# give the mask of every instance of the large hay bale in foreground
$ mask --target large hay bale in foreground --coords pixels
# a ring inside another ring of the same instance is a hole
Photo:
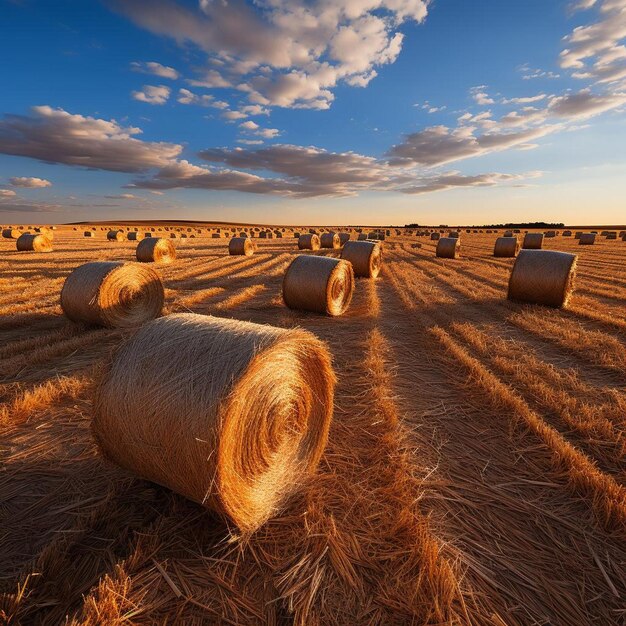
[[[367,241],[347,241],[342,249],[341,258],[351,263],[355,276],[371,278],[376,278],[379,274],[382,262],[382,248],[381,244]]]
[[[120,230],[110,230],[107,234],[107,240],[112,241],[123,241],[124,239],[124,232]]]
[[[521,250],[513,267],[509,281],[508,292],[508,299],[524,302],[539,304],[556,307],[561,307],[566,305],[572,293],[576,264],[576,255],[563,252],[547,250]]]
[[[312,233],[301,235],[298,240],[298,249],[319,250],[321,245],[320,238],[317,234]]]
[[[310,255],[300,255],[295,258],[287,269],[283,279],[282,290],[284,303],[290,308],[305,310],[335,316],[341,315],[347,308],[351,301],[354,289],[354,272],[351,264],[347,261],[329,257]]]
[[[53,250],[52,246],[52,242],[45,234],[35,234],[25,233],[20,235],[16,242],[16,247],[17,251],[51,252]]]
[[[12,239],[18,239],[22,234],[22,232],[17,229],[7,228],[2,230],[2,236],[3,238]]]
[[[124,328],[138,326],[160,315],[164,301],[164,289],[158,274],[148,267],[135,263],[111,262],[94,262],[79,266],[66,278],[61,294],[61,306],[67,317],[76,322],[83,322],[113,328]]]
[[[440,233],[434,232],[430,234],[430,239],[434,241],[438,241],[440,238]]]
[[[457,258],[460,248],[460,239],[451,237],[443,237],[438,240],[436,251],[436,256],[442,258]]]
[[[94,399],[92,432],[105,458],[144,478],[164,486],[230,519],[244,533],[249,534],[279,512],[315,471],[326,444],[332,415],[335,379],[328,347],[311,333],[301,329],[285,329],[236,320],[193,314],[174,314],[148,323],[117,351],[98,383]]]
[[[232,237],[229,243],[229,255],[240,255],[249,256],[253,255],[256,249],[256,246],[252,240],[247,237]]]
[[[595,242],[596,234],[594,233],[582,233],[579,239],[579,245],[593,245]]]
[[[330,249],[337,249],[341,247],[339,236],[335,233],[331,232],[329,233],[323,233],[320,238],[321,248]]]
[[[523,242],[523,249],[541,249],[543,244],[544,234],[542,233],[526,233]]]
[[[519,251],[520,245],[517,237],[511,236],[507,236],[503,237],[500,237],[496,240],[494,248],[494,257],[516,257]]]
[[[139,262],[153,262],[161,264],[168,264],[173,262],[177,258],[176,250],[172,242],[168,239],[151,237],[141,240],[136,249],[136,257]]]

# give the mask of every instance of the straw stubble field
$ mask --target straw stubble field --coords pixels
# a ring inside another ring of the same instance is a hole
[[[463,234],[459,259],[435,258],[436,241],[404,235],[386,238],[381,272],[377,280],[357,279],[352,304],[343,316],[334,318],[288,310],[281,300],[281,279],[298,246],[293,238],[258,240],[254,256],[228,256],[228,239],[195,238],[177,241],[177,262],[156,268],[165,285],[166,312],[191,312],[309,330],[329,344],[338,381],[329,442],[316,475],[279,516],[245,539],[200,506],[101,460],[90,431],[94,377],[126,332],[75,325],[62,316],[58,296],[69,271],[87,261],[132,260],[137,242],[106,242],[104,233],[88,240],[67,228],[56,232],[53,253],[17,253],[14,241],[0,239],[0,593],[0,619],[10,624],[329,624],[618,625],[626,620],[626,519],[624,441],[626,416],[626,242],[599,240],[582,248],[574,238],[547,238],[543,247],[579,253],[575,294],[564,311],[506,301],[507,281],[514,259],[492,257],[495,234]],[[338,257],[341,250],[324,249],[306,253]]]

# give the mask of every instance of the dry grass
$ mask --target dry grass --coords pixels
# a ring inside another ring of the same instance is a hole
[[[214,239],[205,229],[194,238],[177,239],[177,262],[157,268],[165,288],[165,312],[189,311],[312,331],[330,346],[338,381],[329,440],[316,477],[276,516],[249,537],[242,538],[223,519],[157,485],[136,478],[102,461],[90,433],[94,374],[123,339],[122,331],[82,328],[66,321],[58,304],[61,286],[69,273],[81,263],[133,260],[136,241],[105,241],[111,226],[90,238],[62,228],[55,232],[54,251],[45,255],[17,253],[13,239],[0,239],[0,558],[0,621],[9,624],[119,625],[123,624],[430,625],[623,624],[626,589],[625,419],[626,411],[626,247],[621,240],[596,239],[594,246],[580,246],[574,237],[545,238],[543,248],[579,254],[575,292],[566,310],[507,302],[507,282],[514,259],[492,257],[497,234],[463,234],[463,254],[453,261],[437,258],[430,236],[387,236],[379,279],[357,281],[351,306],[341,317],[320,316],[285,308],[280,289],[285,270],[298,251],[297,239],[254,239],[258,249],[254,257],[227,256],[231,229]],[[336,249],[307,252],[337,258]]]

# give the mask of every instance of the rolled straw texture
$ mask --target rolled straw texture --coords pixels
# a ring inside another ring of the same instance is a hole
[[[436,256],[443,258],[457,258],[460,247],[460,239],[458,238],[445,237],[439,239],[436,250]]]
[[[519,241],[517,237],[509,236],[500,237],[496,240],[494,248],[494,257],[514,257],[518,254],[520,247]]]
[[[593,245],[595,242],[596,235],[593,233],[582,233],[579,239],[579,245]]]
[[[350,241],[351,237],[350,233],[344,232],[340,232],[339,235],[340,245],[343,246],[346,242]]]
[[[239,255],[250,256],[254,254],[256,247],[253,241],[247,237],[234,237],[230,239],[229,246],[229,255]]]
[[[27,233],[20,235],[16,242],[16,247],[18,251],[50,252],[53,250],[51,241],[45,234],[32,234]]]
[[[544,234],[542,233],[526,233],[524,239],[522,248],[527,249],[541,249],[543,244]]]
[[[282,290],[284,303],[291,309],[300,309],[335,316],[341,315],[348,307],[351,301],[354,289],[354,272],[351,264],[344,260],[329,257],[300,255],[296,257],[287,269],[283,279]]]
[[[320,238],[321,248],[332,249],[337,249],[341,247],[340,239],[337,233],[323,233]]]
[[[138,326],[160,315],[164,301],[164,289],[158,274],[148,267],[135,263],[111,262],[94,262],[79,266],[66,278],[61,294],[61,306],[67,317],[76,322],[83,322],[113,328],[124,328]]]
[[[136,257],[139,262],[154,262],[162,264],[168,264],[173,262],[176,258],[176,249],[169,239],[150,237],[140,241],[136,249]]]
[[[379,274],[382,263],[382,247],[380,244],[366,241],[347,241],[342,250],[341,258],[351,263],[355,276],[371,278],[376,278]]]
[[[143,240],[145,234],[133,231],[131,231],[127,233],[127,239],[131,241],[138,241]]]
[[[302,329],[282,329],[235,320],[192,314],[175,314],[147,323],[118,351],[99,382],[95,395],[92,431],[105,457],[140,476],[164,486],[231,519],[244,534],[252,532],[281,510],[289,498],[316,469],[326,444],[332,415],[335,379],[327,346],[312,334]]]
[[[11,239],[17,239],[21,236],[22,232],[16,229],[3,229],[2,233],[2,237],[4,238]]]
[[[577,255],[558,251],[544,250],[521,250],[516,260],[511,273],[508,289],[508,299],[556,307],[566,306],[573,290],[573,283],[575,274]]]
[[[298,248],[300,249],[319,250],[321,245],[319,236],[316,234],[304,234],[299,237],[298,242]]]
[[[124,239],[124,235],[123,231],[117,230],[112,230],[107,232],[107,240],[114,241],[123,241]]]
[[[439,240],[440,238],[440,233],[431,233],[430,235],[430,239],[433,240]]]

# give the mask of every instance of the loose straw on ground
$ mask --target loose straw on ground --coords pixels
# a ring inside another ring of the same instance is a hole
[[[566,306],[572,293],[575,273],[577,256],[569,253],[549,250],[521,250],[513,267],[509,281],[508,292],[509,299],[523,302],[541,304],[554,307]]]
[[[516,257],[519,251],[520,245],[517,237],[509,236],[500,237],[496,240],[494,248],[494,257]]]
[[[53,250],[51,241],[45,234],[32,234],[27,233],[20,235],[16,242],[16,250],[21,251],[50,252]]]
[[[110,262],[94,262],[79,266],[66,278],[61,294],[61,306],[67,317],[74,321],[114,328],[122,328],[138,326],[160,315],[164,301],[164,289],[158,274],[150,268],[136,263]]]
[[[250,256],[254,254],[256,247],[253,241],[247,237],[232,237],[229,243],[229,255],[239,255]]]
[[[296,257],[287,269],[283,281],[282,289],[284,302],[289,308],[305,310],[335,316],[341,315],[348,307],[352,298],[354,287],[354,273],[351,264],[347,261],[329,257],[300,255]]]
[[[381,244],[367,241],[347,241],[344,246],[341,254],[341,258],[351,263],[355,276],[371,278],[376,278],[379,274],[382,262],[382,248]]]
[[[437,244],[436,253],[436,257],[447,258],[457,258],[460,248],[460,239],[451,237],[445,237],[439,239]]]
[[[169,239],[148,237],[144,239],[137,245],[136,252],[136,257],[139,262],[153,262],[161,264],[168,264],[173,262],[176,258],[176,249]]]
[[[235,320],[191,314],[175,314],[147,323],[118,351],[99,383],[95,396],[92,431],[104,455],[113,462],[230,518],[243,533],[251,533],[279,511],[315,470],[326,445],[332,413],[335,379],[327,346],[306,330],[277,328]]]
[[[298,242],[298,248],[302,250],[304,249],[313,250],[320,250],[320,237],[316,234],[304,234],[299,237]]]

